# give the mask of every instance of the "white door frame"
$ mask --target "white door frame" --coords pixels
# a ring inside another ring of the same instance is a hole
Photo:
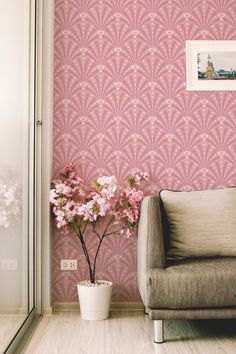
[[[36,255],[37,260],[36,265],[36,310],[38,314],[52,314],[52,301],[51,290],[52,286],[51,277],[51,238],[50,215],[50,208],[48,195],[50,187],[52,166],[52,139],[53,117],[53,63],[54,41],[54,0],[37,0],[37,27],[36,31],[37,35],[37,44],[36,65],[37,69],[36,80],[36,111],[37,133],[37,164],[36,168],[37,190],[37,204],[36,208],[37,212],[37,228],[36,232],[37,236]]]

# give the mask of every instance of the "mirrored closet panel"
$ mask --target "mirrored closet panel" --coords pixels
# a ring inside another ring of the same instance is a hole
[[[34,307],[34,178],[34,63],[35,19],[35,6],[34,1],[26,0],[0,0],[0,354],[4,352]]]

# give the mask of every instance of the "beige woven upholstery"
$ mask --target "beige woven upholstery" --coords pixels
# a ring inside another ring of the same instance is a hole
[[[167,258],[181,258],[231,256],[236,257],[236,188],[225,188],[223,189],[181,192],[165,190],[161,191],[160,195],[166,217],[168,221],[169,229],[169,235],[170,247],[167,254]]]
[[[154,320],[175,319],[179,319],[236,318],[236,257],[226,257],[198,258],[175,260],[166,260],[165,254],[167,253],[168,243],[168,234],[163,235],[163,227],[166,223],[163,214],[162,208],[159,197],[145,197],[142,203],[138,232],[137,259],[137,275],[139,291],[143,302],[148,311],[150,318]]]

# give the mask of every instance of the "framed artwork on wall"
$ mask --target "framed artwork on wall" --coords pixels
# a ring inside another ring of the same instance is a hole
[[[236,41],[229,40],[225,41],[217,40],[209,40],[211,41],[203,40],[186,40],[186,67],[187,91],[217,91],[236,90]]]

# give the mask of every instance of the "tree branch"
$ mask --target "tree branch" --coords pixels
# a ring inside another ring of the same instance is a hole
[[[94,221],[93,224],[93,231],[97,236],[100,242],[101,238],[98,232],[96,231],[95,226],[96,225]]]

